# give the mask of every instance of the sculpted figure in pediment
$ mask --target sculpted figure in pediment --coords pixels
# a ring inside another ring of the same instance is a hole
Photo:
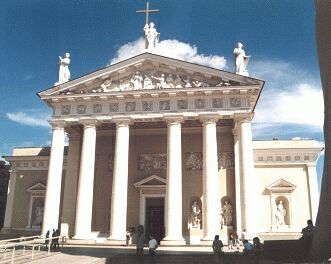
[[[175,88],[182,88],[183,87],[182,82],[182,80],[179,75],[176,75],[176,77],[174,81],[174,84]]]
[[[97,91],[98,92],[102,92],[119,91],[120,89],[116,84],[115,85],[111,79],[108,79],[106,80],[102,83],[100,87]]]
[[[143,89],[153,89],[154,87],[153,83],[152,82],[151,78],[149,78],[146,74],[143,82]]]
[[[192,85],[189,78],[188,79],[184,79],[185,84],[185,88],[189,88],[193,86]]]
[[[174,80],[172,74],[169,74],[166,79],[166,87],[169,88],[174,88]]]
[[[143,79],[142,74],[138,71],[132,76],[131,81],[131,82],[133,86],[133,90],[139,90],[143,88]]]
[[[151,78],[157,81],[156,86],[157,89],[166,88],[167,86],[165,79],[164,73],[163,75],[162,73],[160,77],[151,76]]]

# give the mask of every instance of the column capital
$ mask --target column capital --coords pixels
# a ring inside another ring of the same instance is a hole
[[[235,116],[234,118],[235,126],[245,122],[249,122],[251,123],[254,116],[253,112],[248,114]]]
[[[66,124],[64,120],[50,120],[48,121],[52,127],[53,130],[63,130],[65,128]]]
[[[203,125],[212,123],[216,123],[220,118],[221,117],[217,114],[199,114],[199,119],[203,124]]]
[[[81,124],[85,127],[83,128],[95,128],[97,126],[98,122],[96,119],[90,118],[88,119],[80,119],[79,122]]]
[[[167,115],[164,115],[164,119],[166,122],[168,126],[172,124],[179,124],[183,122],[184,120],[184,119],[183,115],[180,115],[171,114]]]
[[[133,123],[131,118],[115,118],[111,120],[116,124],[116,127],[126,127],[131,126],[129,125]]]

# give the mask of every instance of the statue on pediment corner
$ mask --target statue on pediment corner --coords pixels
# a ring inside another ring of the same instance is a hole
[[[235,73],[238,74],[245,76],[249,76],[247,69],[247,67],[249,60],[250,56],[246,56],[244,49],[243,51],[243,47],[244,47],[242,43],[238,42],[237,45],[238,46],[234,49],[233,53],[235,57]]]
[[[155,26],[153,22],[152,22],[148,24],[145,24],[144,29],[146,45],[145,44],[146,49],[151,49],[156,47],[156,45],[159,41],[160,33],[156,31],[156,30]]]
[[[70,55],[69,53],[65,53],[65,55],[63,59],[60,55],[59,58],[59,78],[58,82],[55,83],[55,85],[58,85],[66,82],[69,81],[70,77],[69,65],[70,63]]]

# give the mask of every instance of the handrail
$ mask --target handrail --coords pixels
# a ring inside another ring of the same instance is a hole
[[[23,241],[31,239],[43,237],[39,235],[37,236],[29,236],[27,237],[23,236],[16,238],[8,239],[4,240],[0,240],[0,245],[4,243],[10,242],[13,241],[20,241],[20,243],[23,239]]]
[[[7,257],[7,251],[8,253],[12,250],[11,257],[11,263],[13,264],[15,260],[15,253],[17,249],[17,247],[23,247],[22,251],[22,255],[25,255],[26,249],[26,247],[31,247],[31,260],[35,259],[34,258],[35,252],[35,248],[37,247],[39,253],[42,245],[45,245],[47,249],[47,255],[50,255],[50,251],[52,243],[52,241],[56,239],[61,241],[60,242],[62,247],[66,241],[66,237],[64,236],[60,236],[45,238],[42,236],[32,236],[34,237],[29,237],[29,240],[24,239],[24,240],[20,242],[6,243],[1,243],[1,240],[0,243],[0,252],[3,252],[3,259],[4,261]],[[11,240],[4,240],[7,242],[18,240],[19,239],[13,239]],[[48,243],[45,242],[48,241]]]

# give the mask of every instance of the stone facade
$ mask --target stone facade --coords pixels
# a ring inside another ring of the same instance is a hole
[[[318,202],[315,164],[321,148],[314,148],[312,141],[288,141],[252,142],[251,120],[264,81],[146,53],[39,93],[40,97],[53,108],[52,124],[53,130],[50,154],[44,149],[29,149],[15,150],[13,156],[6,158],[12,163],[11,186],[13,191],[8,195],[5,229],[41,230],[43,234],[48,230],[62,226],[63,233],[78,240],[89,241],[104,233],[105,243],[113,244],[124,243],[126,231],[140,224],[145,226],[146,232],[156,234],[161,244],[170,245],[208,243],[219,233],[225,242],[229,233],[235,230],[239,233],[245,228],[248,238],[263,232],[298,232],[307,218],[315,218],[315,208]],[[275,211],[280,201],[284,209],[284,225],[275,224]],[[224,222],[224,204],[231,205],[232,215],[231,224]],[[199,205],[199,213],[192,226],[192,202]],[[69,148],[64,148],[64,136],[66,132],[69,138]],[[39,221],[41,212],[44,220]],[[255,212],[261,212],[257,218]]]

